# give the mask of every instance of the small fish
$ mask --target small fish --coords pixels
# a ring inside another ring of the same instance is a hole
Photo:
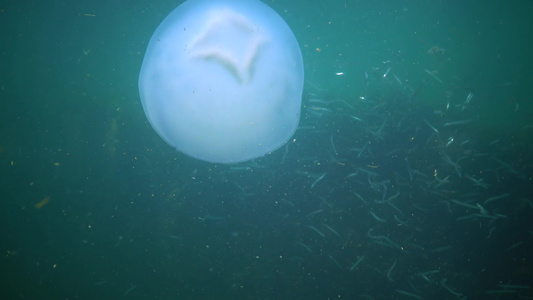
[[[468,104],[470,102],[474,95],[473,93],[469,93],[467,96],[465,103],[466,104]]]
[[[327,172],[323,174],[312,183],[310,189],[313,189],[316,184],[324,178],[327,173]]]
[[[432,72],[426,69],[424,69],[425,72],[431,76],[440,83],[443,83],[443,81],[439,78]]]
[[[392,68],[388,68],[385,73],[384,72],[383,78],[386,78],[391,69]]]

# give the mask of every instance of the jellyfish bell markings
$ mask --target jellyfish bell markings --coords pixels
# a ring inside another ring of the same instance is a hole
[[[152,127],[165,141],[187,155],[210,162],[221,163],[237,163],[260,157],[283,146],[295,132],[299,122],[304,75],[302,55],[295,37],[287,24],[274,10],[258,0],[232,0],[224,1],[190,0],[177,7],[159,26],[150,40],[139,75],[139,90],[143,108]]]

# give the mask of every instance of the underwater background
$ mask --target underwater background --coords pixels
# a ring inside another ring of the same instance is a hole
[[[11,1],[0,4],[0,284],[1,299],[533,299],[533,70],[533,26],[531,1],[279,1],[265,0],[291,27],[303,52],[305,79],[300,126],[288,144],[262,158],[235,165],[213,164],[191,159],[168,146],[150,126],[139,99],[137,79],[148,41],[159,24],[182,1]]]

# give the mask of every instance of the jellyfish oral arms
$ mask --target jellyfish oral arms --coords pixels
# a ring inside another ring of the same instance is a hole
[[[280,16],[268,6],[257,0],[228,0],[224,1],[190,0],[179,6],[161,23],[150,40],[139,75],[139,90],[143,108],[152,127],[165,141],[187,155],[206,161],[218,163],[237,163],[260,157],[279,148],[287,142],[294,133],[299,123],[301,100],[304,76],[302,55],[294,34]]]

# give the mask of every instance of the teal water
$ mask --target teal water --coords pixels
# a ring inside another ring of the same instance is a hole
[[[137,78],[148,40],[163,18],[181,2],[167,1],[149,4],[138,1],[21,1],[0,5],[0,175],[1,291],[3,299],[529,299],[533,297],[532,261],[533,227],[532,179],[532,57],[533,23],[529,16],[533,5],[528,1],[264,1],[278,12],[292,28],[303,53],[306,79],[300,128],[288,145],[256,161],[235,165],[202,163],[173,150],[152,130],[144,114],[138,94]]]

